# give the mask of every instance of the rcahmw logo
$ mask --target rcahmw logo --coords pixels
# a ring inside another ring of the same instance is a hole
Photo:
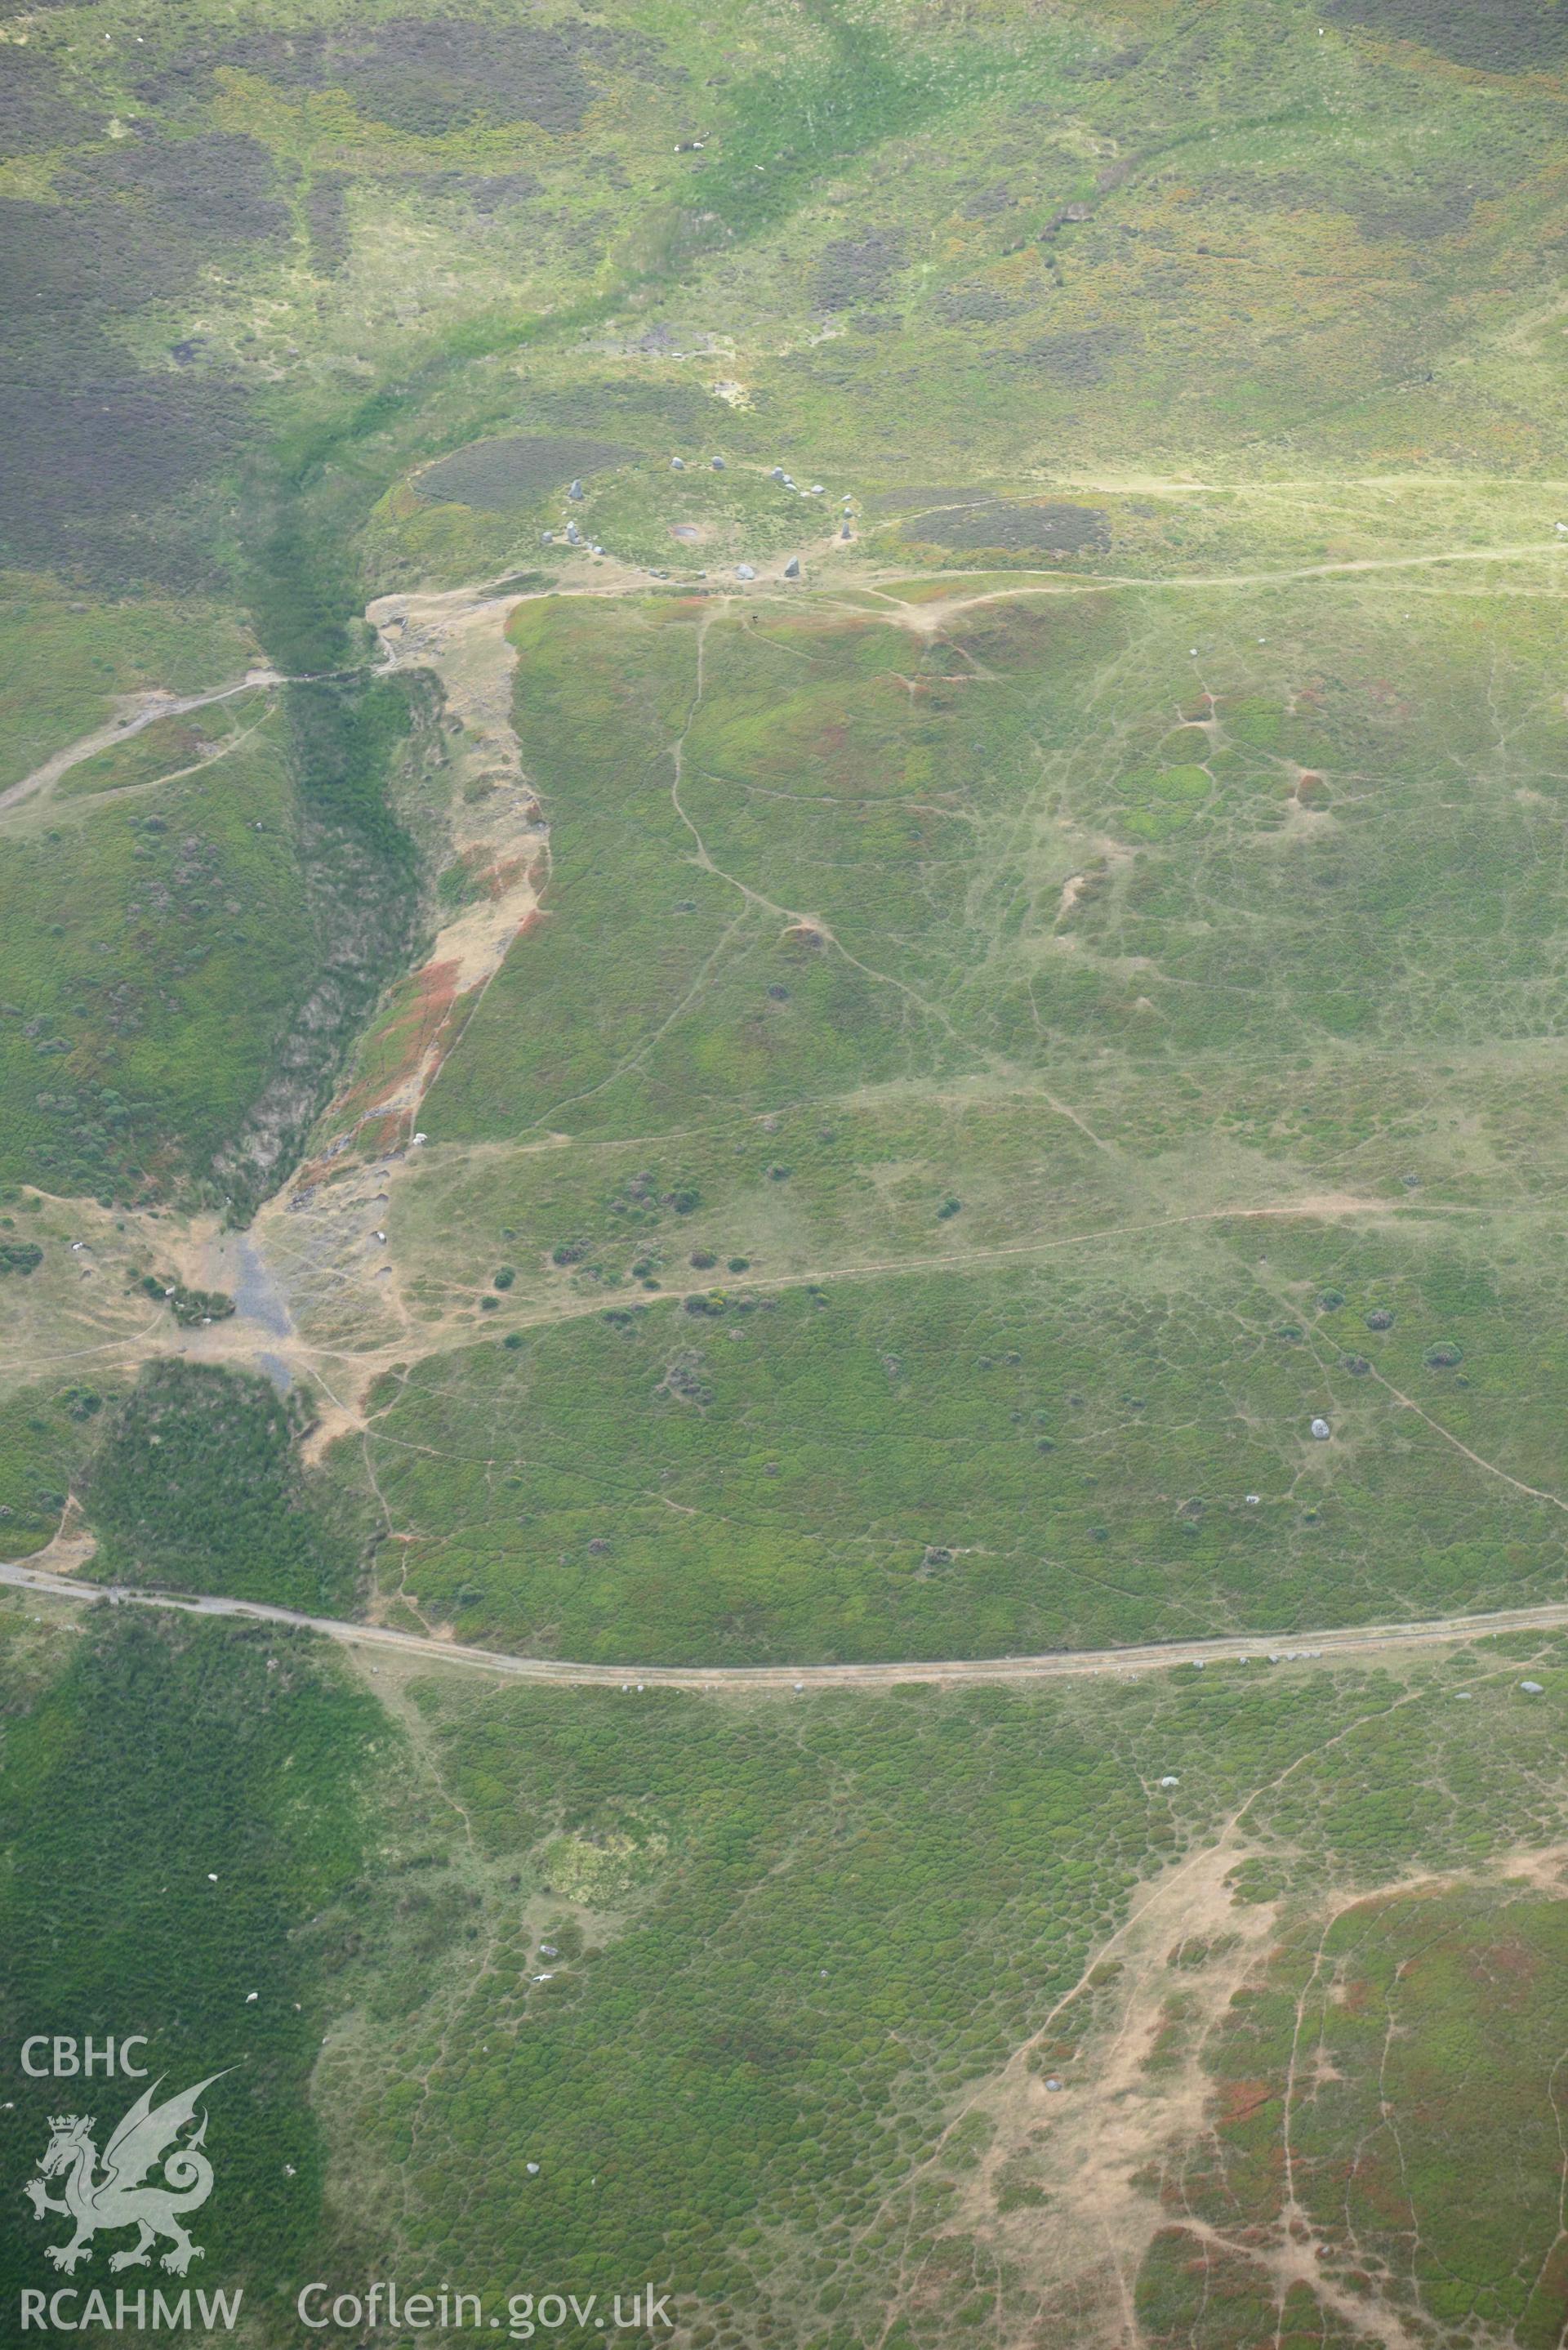
[[[162,2075],[142,2091],[109,2131],[100,2153],[93,2115],[65,2111],[50,2116],[48,2141],[24,2190],[37,2221],[69,2220],[70,2233],[42,2247],[46,2259],[67,2275],[93,2258],[95,2236],[135,2230],[135,2241],[110,2253],[110,2272],[150,2265],[157,2247],[162,2270],[181,2278],[203,2252],[185,2224],[212,2195],[215,2172],[205,2148],[208,2121],[201,2102],[221,2072],[155,2104]],[[94,2325],[113,2329],[189,2328],[192,2293],[117,2290],[113,2294],[73,2288],[21,2293],[21,2326],[77,2330]],[[99,2043],[37,2034],[22,2045],[22,2069],[32,2077],[88,2078],[97,2072],[145,2078],[145,2036]],[[201,2326],[232,2328],[238,2318],[243,2293],[195,2293]]]

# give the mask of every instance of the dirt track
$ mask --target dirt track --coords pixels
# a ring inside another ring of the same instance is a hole
[[[181,716],[255,690],[278,686],[287,681],[270,667],[256,667],[239,681],[211,691],[182,697],[158,688],[121,699],[116,718],[65,746],[31,773],[0,793],[0,813],[51,787],[69,770],[102,752],[127,742],[160,720]]]
[[[126,1604],[260,1621],[315,1633],[348,1644],[531,1681],[623,1689],[661,1687],[701,1691],[887,1688],[914,1682],[941,1684],[1112,1677],[1225,1660],[1315,1662],[1401,1648],[1455,1645],[1504,1632],[1568,1630],[1568,1601],[1483,1614],[1270,1636],[1232,1636],[1116,1648],[987,1659],[798,1665],[687,1667],[593,1664],[507,1655],[366,1623],[312,1617],[259,1603],[211,1596],[185,1596],[88,1585],[20,1564],[0,1563],[0,1585],[88,1605]]]

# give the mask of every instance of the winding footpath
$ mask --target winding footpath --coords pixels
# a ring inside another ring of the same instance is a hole
[[[535,1682],[640,1690],[656,1686],[698,1691],[884,1689],[916,1682],[940,1685],[1128,1675],[1207,1662],[1326,1662],[1394,1648],[1449,1646],[1511,1631],[1568,1630],[1568,1600],[1509,1610],[1272,1636],[1227,1636],[1118,1648],[985,1659],[793,1665],[681,1667],[600,1664],[519,1657],[363,1622],[318,1617],[261,1603],[218,1596],[183,1595],[88,1584],[20,1564],[0,1562],[0,1585],[82,1605],[131,1605],[210,1617],[237,1617],[317,1634],[347,1645]]]
[[[118,713],[111,721],[71,743],[0,794],[1,813],[49,788],[73,768],[102,752],[127,742],[160,720],[178,717],[254,691],[277,687],[290,681],[271,667],[254,667],[240,681],[203,692],[180,697],[164,689],[150,689],[140,693],[121,698]]]

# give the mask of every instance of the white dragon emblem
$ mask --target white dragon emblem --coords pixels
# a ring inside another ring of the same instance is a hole
[[[126,2113],[103,2150],[101,2173],[92,2116],[66,2115],[50,2117],[51,2137],[35,2177],[23,2189],[40,2221],[51,2213],[68,2216],[76,2225],[71,2241],[46,2247],[47,2257],[67,2274],[91,2254],[91,2240],[98,2231],[136,2227],[137,2243],[110,2256],[109,2268],[116,2272],[148,2262],[156,2239],[167,2239],[171,2248],[161,2257],[162,2269],[182,2276],[203,2248],[192,2242],[182,2221],[205,2203],[213,2185],[213,2168],[202,2148],[207,2129],[204,2112],[193,2134],[179,2143],[179,2133],[194,2119],[202,2095],[221,2074],[214,2074],[154,2108],[151,2100],[161,2083],[155,2080]],[[64,2199],[51,2199],[45,2183],[64,2174]],[[143,2184],[148,2173],[161,2162],[161,2184]]]

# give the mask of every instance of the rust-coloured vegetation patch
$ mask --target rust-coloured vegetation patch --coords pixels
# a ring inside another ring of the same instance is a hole
[[[1246,2121],[1280,2095],[1280,2083],[1271,2079],[1229,2081],[1220,2093],[1217,2119],[1221,2127]]]
[[[1568,1902],[1517,1883],[1432,1881],[1349,1905],[1328,1921],[1300,1918],[1212,2046],[1210,2062],[1219,2073],[1201,2148],[1186,2147],[1162,2178],[1162,2201],[1204,2231],[1206,2262],[1246,2248],[1273,2297],[1293,2279],[1309,2277],[1333,2305],[1355,2276],[1376,2282],[1366,2318],[1385,2343],[1414,2342],[1434,2323],[1541,2350],[1555,2350],[1563,2319],[1564,2254],[1558,2222],[1565,2169],[1555,2092],[1568,2031]],[[1172,2313],[1180,2306],[1168,2242],[1145,2267],[1150,2293]],[[1259,2336],[1217,2320],[1212,2303],[1200,2336],[1209,2350],[1241,2350]],[[1178,2334],[1158,2326],[1152,2337],[1162,2345]]]

